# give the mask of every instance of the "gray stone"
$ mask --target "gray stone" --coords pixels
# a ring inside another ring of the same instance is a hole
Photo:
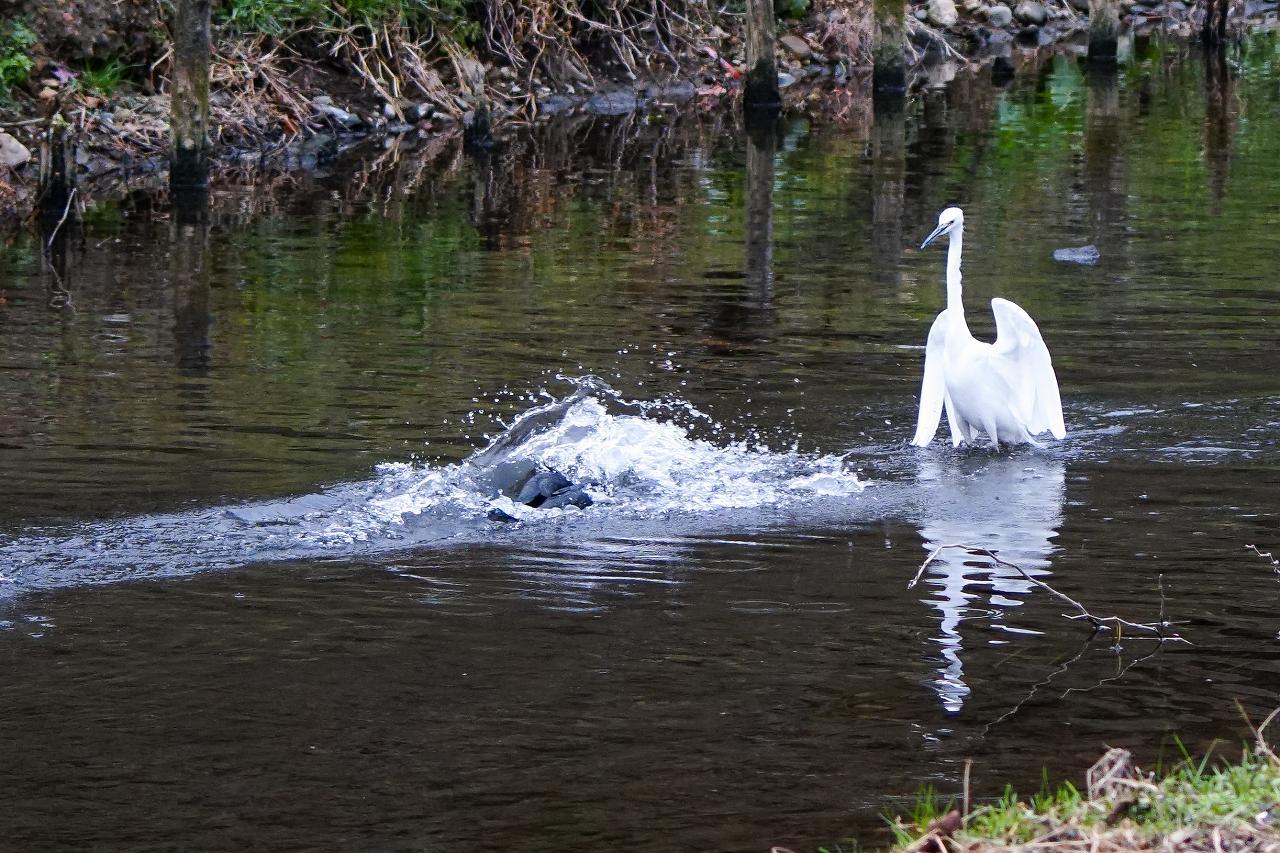
[[[359,116],[328,103],[324,103],[317,99],[313,103],[317,113],[330,120],[335,124],[344,129],[353,129],[365,124]]]
[[[958,20],[958,13],[954,0],[928,0],[927,13],[929,22],[938,27],[947,28],[955,25]]]
[[[575,99],[563,95],[555,94],[551,94],[546,97],[538,100],[538,113],[545,116],[553,116],[567,111],[573,108],[577,102]]]
[[[1021,0],[1014,9],[1014,16],[1023,23],[1038,26],[1044,25],[1048,17],[1045,7],[1035,0]]]
[[[622,90],[613,91],[597,94],[588,99],[585,105],[586,112],[598,115],[622,115],[633,112],[640,108],[641,104],[633,92]]]
[[[15,169],[27,163],[31,158],[30,151],[21,143],[8,133],[0,132],[0,162],[11,169]]]
[[[1009,26],[1013,20],[1013,13],[1007,5],[1002,4],[998,4],[989,8],[988,15],[988,22],[992,27],[1003,28]]]
[[[779,89],[784,89],[792,85],[796,82],[796,78],[792,75],[786,72],[779,72],[778,77],[778,85]]]
[[[665,82],[656,92],[656,96],[667,102],[684,103],[695,97],[697,91],[695,86],[691,81],[680,79]]]
[[[813,52],[804,39],[794,35],[789,34],[781,36],[778,40],[782,47],[799,59],[804,60],[811,58]]]
[[[924,9],[918,9],[913,12],[915,18],[920,21],[925,22],[928,18],[928,12]]]

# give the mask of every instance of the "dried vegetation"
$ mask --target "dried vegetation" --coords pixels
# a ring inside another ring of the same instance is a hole
[[[904,853],[987,853],[1018,850],[1028,853],[1127,853],[1134,851],[1187,851],[1209,853],[1275,853],[1280,850],[1280,763],[1264,732],[1278,713],[1274,713],[1253,730],[1254,742],[1238,761],[1213,764],[1209,757],[1197,762],[1184,753],[1182,762],[1165,774],[1146,773],[1135,766],[1127,750],[1111,749],[1089,770],[1084,792],[1069,783],[1025,800],[1008,790],[998,801],[969,810],[967,791],[961,808],[952,808],[953,802],[942,803],[932,792],[923,793],[911,818],[895,818],[891,823],[898,842],[895,849]]]

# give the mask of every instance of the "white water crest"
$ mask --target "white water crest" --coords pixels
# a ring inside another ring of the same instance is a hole
[[[842,456],[771,450],[739,440],[723,446],[695,436],[681,420],[710,422],[710,418],[682,400],[628,401],[594,378],[579,380],[573,394],[526,412],[487,447],[463,462],[445,466],[389,464],[378,467],[380,486],[361,514],[339,521],[324,531],[325,536],[359,538],[444,511],[481,514],[496,507],[525,523],[561,521],[583,512],[648,517],[672,512],[701,513],[718,510],[761,508],[813,498],[855,495],[865,487],[854,471],[847,470]],[[559,472],[575,483],[584,485],[595,503],[592,508],[534,509],[497,494],[485,475],[499,464],[518,461]]]
[[[576,380],[571,394],[527,411],[483,449],[457,464],[389,463],[378,466],[371,478],[284,500],[253,502],[186,513],[149,515],[0,538],[0,558],[6,567],[0,595],[34,589],[179,576],[255,563],[320,557],[355,558],[414,548],[530,540],[537,530],[589,537],[617,533],[620,524],[657,521],[679,513],[698,529],[745,522],[743,514],[776,507],[797,508],[809,501],[857,496],[865,486],[840,456],[774,450],[740,441],[722,444],[694,434],[694,424],[714,435],[718,425],[684,400],[627,401],[597,378]],[[554,469],[585,489],[596,503],[584,510],[530,508],[500,493],[500,472],[513,462],[529,469]],[[502,524],[488,517],[497,508],[520,523]]]

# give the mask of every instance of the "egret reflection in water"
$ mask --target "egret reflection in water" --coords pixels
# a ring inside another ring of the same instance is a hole
[[[1027,456],[997,458],[970,456],[923,461],[918,475],[922,509],[920,531],[925,549],[930,552],[944,544],[965,544],[986,548],[1035,577],[1048,576],[1054,540],[1062,524],[1065,493],[1065,466],[1061,461]],[[966,618],[982,617],[1007,630],[1015,630],[1004,624],[1005,609],[1018,606],[1034,586],[1012,569],[957,549],[942,552],[928,567],[925,580],[936,594],[924,602],[940,611],[939,633],[935,638],[941,649],[940,665],[932,685],[947,712],[960,712],[970,691],[964,679],[961,627]],[[989,608],[975,603],[985,595]]]

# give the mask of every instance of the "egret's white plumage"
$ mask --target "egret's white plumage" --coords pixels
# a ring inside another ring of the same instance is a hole
[[[984,431],[993,443],[1037,443],[1034,436],[1047,431],[1059,440],[1066,436],[1057,382],[1048,350],[1034,321],[1019,305],[999,297],[991,300],[998,335],[994,345],[973,338],[963,312],[960,266],[964,214],[953,206],[940,213],[937,227],[923,243],[922,249],[939,236],[949,235],[946,275],[948,296],[947,308],[936,317],[928,337],[917,427],[911,444],[927,447],[934,435],[945,407],[953,445],[974,441]]]

